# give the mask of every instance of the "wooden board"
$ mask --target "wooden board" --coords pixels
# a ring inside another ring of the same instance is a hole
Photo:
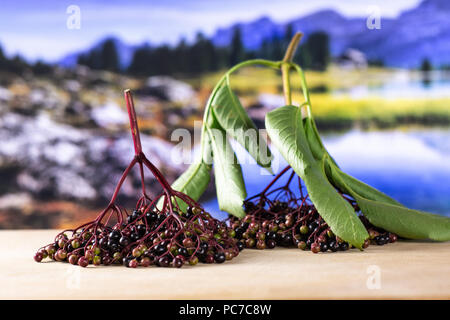
[[[296,249],[244,250],[237,258],[223,264],[188,266],[178,269],[152,267],[132,269],[119,266],[81,268],[64,263],[51,262],[35,263],[32,256],[37,248],[51,241],[57,232],[53,230],[33,231],[0,231],[0,299],[217,299],[348,299],[364,299],[371,298],[406,299],[411,298],[430,299],[435,298],[450,299],[450,243],[410,242],[400,242],[383,246],[372,246],[362,253],[355,249],[346,252],[313,254]]]

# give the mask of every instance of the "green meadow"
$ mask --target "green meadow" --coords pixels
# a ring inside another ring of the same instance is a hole
[[[405,96],[384,98],[380,95],[372,94],[355,97],[350,94],[350,90],[355,87],[372,88],[383,86],[389,86],[390,81],[400,74],[408,76],[409,81],[420,81],[422,75],[418,72],[383,68],[370,68],[359,70],[348,70],[332,65],[324,72],[306,71],[306,79],[311,92],[311,99],[317,124],[324,129],[339,130],[357,126],[367,129],[374,128],[384,128],[407,125],[430,126],[448,126],[450,122],[450,97],[434,97],[430,95],[417,97],[411,89],[411,96]],[[231,77],[231,85],[246,107],[256,105],[259,101],[260,94],[280,95],[282,91],[281,78],[277,71],[260,68],[247,68]],[[187,78],[183,79],[196,88],[204,101],[223,72],[207,73],[195,78]],[[294,101],[299,103],[303,101],[299,79],[293,72],[291,78],[292,84],[299,89],[294,92]]]

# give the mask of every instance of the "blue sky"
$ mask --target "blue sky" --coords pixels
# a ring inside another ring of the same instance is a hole
[[[403,10],[415,7],[421,0],[399,0],[386,2],[385,0],[317,0],[313,1],[291,0],[170,0],[149,1],[137,0],[128,1],[108,0],[95,1],[79,0],[39,0],[2,0],[0,7],[0,44],[8,55],[19,53],[29,60],[43,59],[52,61],[58,59],[67,53],[88,47],[106,35],[116,35],[132,45],[147,41],[154,43],[174,43],[182,36],[190,39],[199,29],[209,35],[218,27],[225,27],[237,21],[248,21],[266,15],[279,22],[298,17],[321,9],[332,8],[347,16],[366,16],[369,5],[379,5],[383,17],[393,17]],[[81,28],[72,30],[66,27],[67,14],[66,10],[69,5],[78,5],[81,11]]]

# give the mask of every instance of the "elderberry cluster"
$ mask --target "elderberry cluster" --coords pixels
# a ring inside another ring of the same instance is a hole
[[[244,201],[244,209],[247,215],[241,220],[231,217],[231,225],[235,233],[235,237],[244,242],[247,248],[267,249],[271,249],[276,246],[291,247],[296,247],[303,250],[309,250],[315,253],[331,251],[332,252],[341,251],[345,251],[353,247],[335,235],[327,224],[318,213],[314,205],[302,201],[300,207],[296,201],[291,201],[287,202],[276,200],[272,202],[266,198],[260,199],[255,202],[249,201]],[[368,230],[370,238],[364,242],[363,248],[367,248],[371,244],[383,245],[397,240],[397,235],[375,227],[361,214],[359,217]]]
[[[53,260],[66,262],[83,267],[90,265],[101,265],[122,264],[127,267],[135,268],[139,266],[147,267],[151,265],[162,267],[180,267],[187,263],[195,266],[198,262],[209,263],[222,263],[238,255],[243,248],[243,244],[233,237],[234,233],[226,224],[215,219],[201,209],[188,207],[185,213],[174,211],[166,214],[153,209],[144,207],[129,214],[122,222],[110,227],[95,221],[77,229],[65,231],[57,235],[54,242],[40,249],[35,255],[34,259],[39,262],[48,257]],[[70,238],[66,233],[71,233]]]

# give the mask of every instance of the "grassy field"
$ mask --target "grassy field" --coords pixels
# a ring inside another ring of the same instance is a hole
[[[306,79],[311,92],[313,111],[319,126],[325,129],[343,129],[358,125],[365,128],[375,127],[379,128],[396,126],[406,124],[425,125],[450,125],[450,98],[410,98],[386,99],[375,96],[370,96],[357,99],[345,94],[345,90],[357,86],[379,86],[397,74],[399,70],[376,68],[369,68],[365,70],[345,70],[332,66],[325,72],[306,71]],[[261,93],[278,95],[283,91],[279,72],[273,70],[258,68],[247,68],[232,76],[231,81],[232,87],[246,107],[258,103],[258,98]],[[201,97],[206,99],[216,82],[220,79],[222,72],[217,72],[196,78],[184,79],[195,87],[205,96]],[[292,73],[293,99],[298,102],[303,101],[299,78]],[[337,91],[344,92],[343,94],[332,94]],[[414,78],[418,74],[411,73]]]

